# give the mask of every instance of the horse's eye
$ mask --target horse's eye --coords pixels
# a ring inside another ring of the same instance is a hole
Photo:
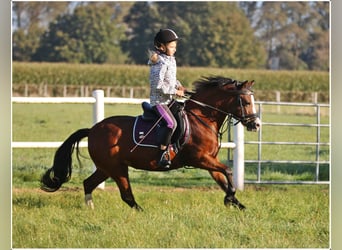
[[[242,106],[247,106],[251,104],[249,101],[243,100],[242,102]]]

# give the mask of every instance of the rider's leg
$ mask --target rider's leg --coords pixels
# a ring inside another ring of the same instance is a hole
[[[160,150],[159,155],[159,159],[160,159],[158,164],[160,167],[164,167],[166,168],[170,167],[171,162],[168,158],[167,155],[167,151],[166,153],[169,143],[170,145],[172,135],[175,130],[177,126],[177,124],[176,120],[169,109],[166,105],[156,105],[156,108],[158,112],[163,118],[166,123],[166,127],[163,127],[159,129],[160,133],[159,134],[159,148]]]

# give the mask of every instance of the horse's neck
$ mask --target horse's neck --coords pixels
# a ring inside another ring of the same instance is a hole
[[[214,110],[209,107],[200,105],[200,104],[192,102],[191,100],[190,100],[186,102],[185,109],[187,112],[193,114],[198,121],[197,123],[206,128],[212,130],[217,133],[220,129],[225,119],[226,115],[221,113],[218,111]]]

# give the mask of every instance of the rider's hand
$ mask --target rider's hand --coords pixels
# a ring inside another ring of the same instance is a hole
[[[177,89],[179,90],[182,90],[183,92],[187,89],[181,85],[180,86],[179,85]]]
[[[185,88],[181,88],[183,89],[177,89],[176,91],[176,95],[180,97],[183,97],[184,96],[184,92]]]

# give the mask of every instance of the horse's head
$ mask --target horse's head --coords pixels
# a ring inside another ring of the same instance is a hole
[[[261,125],[261,122],[257,114],[254,99],[254,94],[251,88],[255,84],[254,80],[250,81],[246,81],[242,82],[235,81],[235,90],[231,93],[235,94],[236,100],[236,106],[235,110],[231,110],[232,114],[234,118],[242,123],[246,127],[248,131],[258,131]]]
[[[195,102],[200,103],[204,106],[206,110],[213,110],[225,115],[230,115],[247,127],[247,131],[258,131],[261,125],[261,122],[257,114],[254,101],[254,94],[251,88],[254,84],[254,81],[247,81],[241,82],[228,78],[217,76],[207,77],[195,82],[196,92],[192,93],[192,101]],[[206,114],[210,116],[210,112]]]

